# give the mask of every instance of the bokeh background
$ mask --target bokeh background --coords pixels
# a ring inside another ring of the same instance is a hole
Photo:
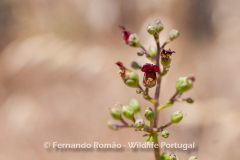
[[[107,109],[119,102],[124,105],[129,103],[131,98],[136,98],[141,102],[142,110],[152,105],[134,92],[135,90],[124,85],[117,71],[116,61],[121,61],[129,68],[132,61],[138,61],[141,65],[149,61],[136,55],[137,49],[129,47],[122,42],[121,33],[117,24],[122,24],[129,30],[138,34],[140,40],[147,49],[155,40],[146,31],[146,26],[157,19],[161,20],[165,28],[161,34],[161,42],[167,39],[171,29],[175,28],[180,31],[180,37],[166,47],[175,51],[170,71],[163,79],[161,95],[161,103],[166,102],[173,94],[175,90],[174,86],[178,77],[193,73],[196,77],[194,88],[182,96],[195,98],[195,104],[177,103],[161,112],[159,124],[164,126],[170,119],[171,113],[177,110],[181,110],[187,114],[181,123],[169,127],[170,138],[166,139],[159,137],[159,142],[164,141],[168,143],[196,143],[196,149],[186,151],[174,150],[180,159],[187,159],[192,155],[197,155],[198,159],[207,160],[217,159],[219,160],[239,158],[240,140],[239,113],[240,77],[239,71],[240,63],[239,45],[240,29],[240,0],[147,0],[49,0],[0,0],[0,6],[0,160],[7,160],[89,160],[94,159],[103,160],[114,159],[119,160],[126,159],[154,159],[153,151],[141,151],[135,152],[130,149],[119,151],[106,150],[102,151],[90,151],[86,150],[74,151],[54,151],[43,148],[43,142],[74,143],[111,143],[115,142],[125,145],[129,142],[146,142],[142,132],[136,132],[132,129],[125,129],[118,131],[113,131],[107,128],[106,123],[111,117]],[[144,76],[141,71],[137,71],[140,77]]]

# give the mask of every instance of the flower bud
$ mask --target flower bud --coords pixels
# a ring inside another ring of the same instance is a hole
[[[142,120],[144,119],[139,119],[135,122],[136,128],[140,129],[144,128],[145,124],[146,123]]]
[[[139,94],[143,93],[142,92],[140,88],[138,88],[137,90],[136,88],[136,93]]]
[[[166,60],[161,59],[161,62],[162,66],[166,67],[170,65],[171,61],[171,57],[170,57]]]
[[[177,156],[173,153],[171,153],[169,157],[169,160],[178,160]]]
[[[160,160],[169,160],[169,154],[163,153],[161,157],[160,156]]]
[[[162,137],[164,138],[168,138],[170,134],[169,131],[165,130],[163,131],[162,132]]]
[[[153,108],[147,107],[147,109],[146,109],[144,114],[146,119],[150,121],[154,119],[155,118],[155,114],[153,110],[151,109]]]
[[[156,32],[155,26],[151,24],[150,23],[147,27],[147,30],[149,34],[154,35]]]
[[[117,126],[115,121],[109,120],[107,123],[108,127],[113,130],[118,130],[119,128]]]
[[[134,120],[134,112],[133,108],[132,108],[129,106],[123,106],[122,111],[123,114],[127,119]]]
[[[153,46],[150,46],[148,50],[149,54],[154,58],[156,58],[157,50],[157,48]]]
[[[140,50],[139,49],[137,53],[138,55],[139,56],[143,56],[145,53],[145,51],[141,49]]]
[[[129,106],[133,108],[134,112],[136,113],[140,112],[140,105],[137,99],[131,99],[130,105]]]
[[[193,84],[193,81],[196,79],[192,76],[190,77],[179,77],[179,78],[176,83],[176,88],[178,93],[182,93],[186,91],[187,91],[192,88]]]
[[[188,103],[194,103],[194,99],[190,98],[187,98],[186,101]]]
[[[170,37],[169,38],[171,41],[175,39],[179,36],[179,31],[175,29],[172,29],[170,33]]]
[[[155,65],[147,63],[147,64],[144,65],[141,70],[143,72],[145,72],[143,79],[143,85],[148,88],[151,88],[155,86],[156,84],[157,79],[156,74],[156,72],[159,72],[159,69],[157,65]]]
[[[173,113],[171,117],[171,123],[178,123],[183,119],[183,115],[182,111],[177,111]]]
[[[137,62],[133,61],[131,65],[133,67],[131,68],[137,69],[141,69],[138,64]]]
[[[124,67],[122,62],[118,62],[116,63],[120,68],[119,72],[125,84],[129,86],[130,87],[138,88],[139,86],[139,78],[136,72],[134,72],[128,69],[125,66]]]
[[[191,160],[197,160],[197,157],[196,156],[192,156],[188,159]]]
[[[158,33],[160,33],[163,29],[164,28],[163,25],[160,20],[156,20],[155,23],[155,28]]]
[[[128,45],[134,47],[138,48],[139,46],[140,48],[139,38],[138,37],[135,33],[133,34],[132,34],[129,36]]]
[[[112,108],[111,109],[111,114],[113,118],[117,120],[121,120],[121,112],[118,108],[114,107]]]
[[[119,28],[123,31],[123,38],[124,42],[130,46],[135,47],[140,47],[140,45],[139,40],[137,35],[126,30],[125,27],[124,27],[120,25],[119,24]]]

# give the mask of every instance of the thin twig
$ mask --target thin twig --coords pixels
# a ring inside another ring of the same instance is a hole
[[[169,126],[173,124],[170,122],[165,125],[158,128],[158,131],[162,132],[164,128],[165,128]]]
[[[180,94],[177,92],[170,98],[170,100],[169,101],[173,103],[174,103],[175,99],[176,96]]]
[[[147,58],[155,64],[156,64],[156,62],[154,58],[150,55],[144,47],[144,46],[140,44],[140,46],[144,51],[145,54]]]
[[[121,121],[124,125],[128,126],[129,124],[122,118],[121,117]]]

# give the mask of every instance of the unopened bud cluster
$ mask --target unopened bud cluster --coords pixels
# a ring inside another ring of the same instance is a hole
[[[147,29],[148,33],[152,35],[159,34],[163,29],[164,28],[163,25],[160,20],[156,20],[154,24],[149,24],[147,27]]]

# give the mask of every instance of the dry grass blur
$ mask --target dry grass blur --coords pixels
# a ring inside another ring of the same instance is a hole
[[[70,151],[64,152],[49,151],[43,147],[43,142],[75,143],[92,142],[109,143],[115,142],[125,144],[130,141],[146,142],[141,133],[128,129],[115,132],[107,128],[106,123],[110,116],[106,109],[113,106],[117,101],[127,105],[132,97],[139,99],[143,108],[152,105],[136,94],[134,89],[125,86],[116,71],[115,61],[121,61],[129,67],[132,60],[136,60],[142,64],[148,61],[136,55],[137,49],[131,48],[122,43],[121,33],[117,26],[121,23],[131,31],[136,32],[146,47],[154,43],[153,38],[145,30],[148,23],[152,23],[156,19],[161,19],[165,28],[161,36],[161,41],[167,38],[169,32],[173,27],[180,31],[181,36],[166,47],[175,51],[170,71],[163,81],[161,96],[161,103],[165,102],[174,92],[174,85],[177,78],[193,73],[197,79],[193,89],[185,94],[184,97],[192,96],[197,101],[191,105],[183,103],[176,104],[172,107],[161,112],[161,125],[167,123],[172,112],[180,109],[188,114],[182,122],[169,128],[171,134],[170,138],[164,141],[169,142],[188,143],[195,142],[199,150],[190,153],[178,151],[175,153],[182,159],[186,159],[192,154],[203,160],[223,159],[235,159],[239,157],[240,143],[239,113],[240,77],[239,70],[240,58],[239,51],[240,19],[239,0],[218,0],[214,1],[204,0],[150,0],[146,1],[134,0],[88,0],[0,0],[0,129],[0,160],[7,160],[78,160],[89,160],[94,159],[103,160],[114,159],[118,160],[127,159],[153,159],[153,152],[133,152],[129,149],[122,152],[88,152],[84,151],[74,152]]]

